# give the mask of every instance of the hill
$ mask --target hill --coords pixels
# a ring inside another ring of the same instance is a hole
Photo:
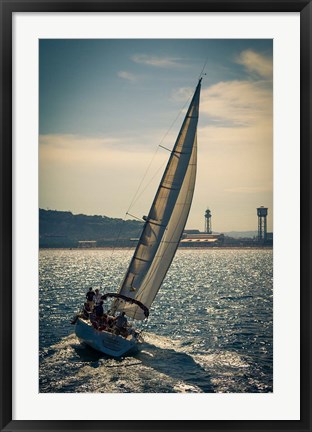
[[[60,211],[39,209],[39,246],[48,248],[51,247],[78,247],[80,241],[96,241],[97,246],[101,247],[112,246],[132,246],[135,244],[129,239],[138,237],[140,233],[143,223],[135,220],[125,220],[103,216],[90,216],[81,214],[75,215],[68,211]]]
[[[44,248],[75,248],[83,245],[78,242],[89,241],[96,242],[96,247],[126,247],[135,246],[136,242],[130,239],[139,238],[143,224],[144,223],[136,220],[125,220],[96,215],[92,216],[81,214],[75,215],[69,211],[60,211],[39,209],[39,247]],[[234,239],[236,240],[244,238],[253,238],[257,236],[257,231],[245,231],[239,232],[232,231],[224,233],[227,240]]]

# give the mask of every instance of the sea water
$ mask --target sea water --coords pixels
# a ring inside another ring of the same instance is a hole
[[[273,251],[264,249],[212,249],[179,249],[160,290],[151,308],[149,320],[139,323],[144,340],[140,351],[135,355],[119,359],[111,359],[81,344],[74,334],[74,327],[69,321],[82,305],[89,287],[101,288],[101,292],[115,292],[122,279],[134,251],[124,249],[114,250],[40,250],[39,277],[40,300],[39,315],[39,350],[40,356],[39,379],[39,391],[43,392],[170,393],[182,392],[199,393],[256,393],[273,391]]]

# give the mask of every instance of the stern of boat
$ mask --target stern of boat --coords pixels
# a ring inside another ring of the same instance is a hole
[[[127,338],[105,331],[99,331],[93,327],[90,321],[86,321],[81,318],[78,318],[75,325],[75,331],[76,335],[80,341],[86,344],[94,349],[112,357],[120,357],[126,355],[132,354],[138,350],[138,346],[139,342],[134,336],[128,336]]]

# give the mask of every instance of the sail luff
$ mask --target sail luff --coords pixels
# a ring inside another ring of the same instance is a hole
[[[171,263],[184,228],[190,207],[195,181],[195,174],[191,178],[187,173],[193,172],[191,166],[194,165],[196,174],[196,134],[198,118],[200,87],[201,79],[194,93],[166,167],[145,223],[137,246],[122,284],[118,292],[138,300],[144,298],[143,304],[149,307],[154,298]],[[183,225],[178,224],[180,230],[174,238],[174,247],[169,248],[169,253],[163,253],[164,240],[168,237],[168,231],[172,232],[172,227],[168,227],[173,215],[178,219],[179,213],[183,214]],[[115,304],[115,308],[125,311],[127,315],[140,319],[132,306]],[[191,189],[191,196],[183,203],[188,195],[189,183],[192,183]],[[153,271],[159,273],[161,277],[155,278],[151,276]],[[149,278],[153,281],[154,286],[150,286]],[[179,204],[179,198],[183,197]],[[174,208],[178,203],[178,209]],[[160,256],[159,250],[163,251]],[[188,178],[187,183],[184,178]]]

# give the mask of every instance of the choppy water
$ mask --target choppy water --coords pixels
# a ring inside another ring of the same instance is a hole
[[[141,325],[145,341],[140,352],[133,356],[118,360],[110,359],[80,344],[74,333],[70,320],[84,300],[88,286],[99,287],[102,282],[106,292],[115,292],[134,251],[124,250],[111,251],[107,250],[40,250],[40,338],[39,342],[40,362],[40,392],[147,392],[151,393],[184,392],[273,392],[273,250],[196,249],[178,251],[161,289],[151,309],[149,321]]]

